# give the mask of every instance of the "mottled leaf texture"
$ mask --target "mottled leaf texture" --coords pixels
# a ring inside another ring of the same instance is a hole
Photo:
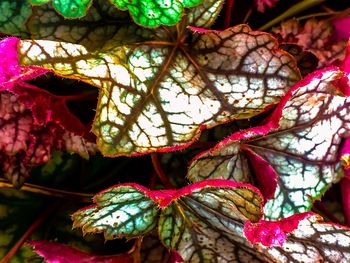
[[[46,162],[51,158],[51,154],[54,149],[78,153],[86,158],[95,151],[95,145],[87,141],[82,137],[86,130],[83,124],[68,109],[63,98],[49,93],[25,82],[25,80],[29,80],[46,72],[45,70],[19,66],[17,56],[17,44],[19,40],[15,38],[7,38],[0,42],[0,56],[5,58],[0,66],[0,149],[1,175],[7,178],[15,185],[20,186],[29,175],[30,169],[34,166],[40,165]]]
[[[13,35],[19,35],[24,37],[28,37],[27,29],[25,24],[32,12],[31,11],[29,3],[25,0],[19,0],[15,1],[11,0],[2,0],[0,3],[0,32],[1,32]]]
[[[203,0],[143,0],[145,1],[137,0],[110,0],[111,3],[120,10],[128,10],[136,23],[145,27],[156,27],[160,25],[168,25],[166,26],[174,25],[179,22],[185,8],[193,7],[202,3]],[[93,0],[52,0],[53,7],[65,18],[80,18],[85,16]],[[50,0],[28,0],[34,5],[38,5],[50,2]]]
[[[305,24],[301,25],[295,18],[282,23],[279,27],[273,29],[272,32],[278,36],[282,44],[290,44],[292,43],[297,44],[307,51],[310,51],[315,54],[319,61],[317,66],[320,68],[330,65],[344,58],[345,54],[346,41],[336,41],[332,40],[334,28],[330,22],[326,20],[317,21],[316,19],[308,19]]]
[[[331,83],[342,76],[342,72],[335,68],[330,68],[313,73],[295,85],[278,106],[268,122],[264,125],[235,133],[212,149],[197,156],[192,162],[188,176],[190,180],[195,181],[211,178],[231,179],[240,182],[247,182],[256,183],[261,187],[261,182],[268,180],[272,182],[270,187],[274,187],[273,180],[276,174],[277,186],[273,199],[267,202],[264,209],[266,218],[278,219],[309,210],[313,200],[319,198],[331,184],[339,180],[340,165],[337,158],[338,149],[342,139],[350,135],[349,120],[350,98],[339,96],[336,89]],[[260,160],[258,167],[262,167],[262,161],[268,169],[257,169],[256,160]],[[264,193],[269,185],[265,183],[262,192]]]
[[[259,242],[271,247],[267,249],[262,246],[262,251],[273,257],[276,262],[283,262],[288,263],[293,262],[327,262],[346,263],[350,261],[350,229],[343,226],[328,223],[324,223],[322,217],[311,213],[305,213],[292,216],[283,220],[274,222],[264,221],[254,224],[248,223],[245,227],[245,233],[249,240],[252,240],[254,243]],[[264,233],[263,238],[260,234],[262,230]],[[277,244],[273,244],[277,240]]]
[[[54,7],[56,11],[66,18],[70,19],[79,18],[85,16],[89,8],[92,3],[92,0],[29,0],[29,2],[33,5],[38,5],[45,4],[49,2],[51,2],[52,6]]]
[[[5,0],[0,3],[0,14],[8,14],[11,19],[7,22],[0,23],[0,32],[6,34],[23,38],[55,40],[81,44],[90,49],[94,49],[102,47],[108,41],[123,42],[127,40],[126,35],[134,34],[139,28],[133,23],[131,23],[127,13],[116,9],[109,1],[103,0],[95,0],[89,10],[86,16],[82,17],[79,21],[66,19],[57,13],[50,3],[40,5],[30,6],[26,0],[17,1]],[[12,14],[7,6],[11,4],[5,2],[10,2],[14,6]],[[16,15],[21,15],[21,19],[12,19]],[[26,10],[18,14],[17,10],[21,10]],[[11,26],[8,24],[11,22]]]
[[[46,263],[76,263],[80,262],[101,263],[132,263],[136,262],[133,254],[129,253],[107,256],[99,256],[87,253],[74,248],[67,245],[61,244],[55,242],[41,241],[31,241],[28,245],[32,246],[34,251],[44,258]]]
[[[144,31],[145,35],[153,33],[151,40],[122,46],[109,43],[101,51],[89,52],[84,46],[67,43],[47,41],[21,41],[19,48],[21,55],[20,62],[25,65],[34,65],[46,68],[61,76],[82,80],[100,88],[100,94],[93,129],[98,138],[98,144],[103,154],[109,156],[134,155],[158,151],[167,151],[183,148],[198,137],[201,129],[215,126],[233,119],[249,118],[263,111],[267,107],[278,102],[286,92],[299,78],[299,72],[292,57],[282,50],[278,50],[276,41],[269,34],[251,30],[247,25],[241,25],[222,31],[214,31],[195,28],[190,32],[185,28],[189,23],[185,18],[177,28],[162,28]],[[204,11],[214,11],[221,7],[207,0],[202,6],[194,7],[188,18],[192,25],[203,24],[207,21],[211,21]]]
[[[256,222],[262,217],[261,204],[262,198],[256,190],[250,186],[224,180],[205,180],[178,190],[172,190],[150,191],[138,185],[130,184],[113,187],[95,196],[96,205],[80,210],[73,214],[74,227],[82,227],[84,233],[104,232],[106,239],[109,239],[122,236],[131,237],[148,233],[158,224],[159,238],[166,247],[177,252],[185,262],[254,262],[270,262],[266,256],[257,252],[251,243],[244,238],[243,231],[245,220]],[[145,212],[140,213],[143,208]]]

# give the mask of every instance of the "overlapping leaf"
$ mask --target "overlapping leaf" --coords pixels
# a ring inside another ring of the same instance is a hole
[[[2,259],[7,253],[11,249],[40,214],[42,208],[45,204],[45,199],[41,198],[39,195],[26,193],[12,188],[1,187],[0,190],[0,258]],[[26,262],[27,259],[35,254],[27,247],[21,247],[18,251],[12,258],[11,262]]]
[[[23,38],[55,40],[81,44],[88,48],[93,50],[101,47],[108,41],[122,43],[130,41],[134,35],[134,42],[141,37],[138,32],[143,30],[135,24],[131,23],[127,13],[117,10],[109,1],[103,0],[96,0],[91,7],[86,15],[77,22],[77,20],[67,20],[56,12],[51,4],[45,4],[38,6],[30,6],[26,0],[17,1],[5,0],[0,3],[0,13],[8,15],[9,19],[0,23],[0,32],[6,34]],[[12,9],[8,9],[10,5],[14,5]],[[24,10],[19,13],[18,10]],[[18,18],[13,19],[16,15]]]
[[[265,246],[273,246],[267,249],[262,247],[263,251],[275,258],[277,262],[283,262],[287,263],[294,262],[334,262],[345,263],[350,261],[350,253],[349,249],[350,243],[350,229],[337,225],[328,223],[324,223],[322,217],[311,213],[305,213],[292,216],[277,222],[262,221],[255,224],[246,223],[244,231],[248,239],[255,243],[263,244]]]
[[[126,253],[118,255],[106,256],[99,256],[90,254],[71,247],[66,245],[53,242],[43,241],[32,241],[28,243],[33,247],[33,250],[44,258],[47,263],[74,263],[79,262],[102,263],[133,263],[137,261],[135,261],[132,253]]]
[[[309,210],[313,200],[320,197],[331,184],[339,180],[339,170],[338,149],[342,139],[350,135],[350,98],[339,96],[331,82],[341,77],[342,72],[334,68],[329,68],[312,74],[300,81],[282,101],[266,125],[260,126],[235,133],[212,149],[197,156],[192,162],[188,176],[193,181],[214,178],[230,179],[241,182],[249,182],[256,183],[260,186],[263,193],[272,189],[277,182],[277,188],[273,199],[269,200],[265,206],[265,217],[277,219]]]
[[[90,52],[83,46],[60,42],[42,41],[22,41],[19,48],[21,53],[21,63],[28,65],[36,65],[53,70],[56,74],[85,81],[100,88],[100,95],[93,130],[98,138],[98,144],[104,155],[113,156],[140,154],[157,151],[164,151],[183,148],[199,136],[201,128],[214,126],[232,119],[248,118],[262,112],[266,107],[278,102],[290,87],[299,77],[294,60],[286,53],[277,49],[275,39],[265,33],[253,31],[245,25],[236,26],[221,32],[194,29],[196,33],[189,33],[184,27],[189,23],[186,19],[176,28],[161,28],[153,31],[153,40],[120,46],[107,45],[100,51]],[[207,16],[210,10],[214,12],[221,6],[211,1],[206,1],[203,5],[193,9],[189,16],[192,25],[204,24],[213,18]],[[187,38],[194,38],[187,43]]]
[[[330,22],[326,20],[322,20],[310,19],[306,21],[305,25],[301,25],[297,19],[293,19],[282,23],[279,27],[273,29],[273,33],[277,35],[280,39],[281,43],[288,43],[286,44],[294,43],[300,45],[305,50],[310,51],[316,55],[319,61],[318,66],[320,68],[331,65],[333,63],[338,62],[344,58],[345,53],[346,41],[332,41],[334,28]]]
[[[25,68],[18,65],[17,52],[16,47],[19,40],[14,38],[9,38],[0,42],[0,57],[6,57],[0,67],[0,155],[2,175],[11,181],[15,185],[20,186],[29,175],[29,170],[33,167],[47,162],[50,158],[53,149],[61,150],[66,149],[67,151],[81,154],[83,157],[88,158],[89,154],[95,151],[95,145],[85,140],[81,135],[85,135],[86,129],[76,116],[70,113],[65,103],[64,98],[52,95],[48,92],[38,88],[25,82],[25,80],[30,80],[46,72],[45,70],[28,67]]]
[[[155,0],[148,0],[144,1],[136,0],[111,0],[110,2],[116,7],[121,10],[128,10],[136,23],[146,27],[156,27],[160,25],[174,25],[178,23],[183,14],[183,9],[198,5],[204,0],[173,0],[169,1],[163,0],[159,1]],[[71,0],[67,2],[66,0],[54,0],[52,3],[53,7],[65,18],[79,18],[84,17],[92,4],[93,0]],[[51,2],[50,0],[29,0],[30,3],[34,5],[39,5]]]
[[[252,245],[243,238],[243,225],[246,220],[258,221],[262,214],[260,208],[261,196],[252,188],[246,185],[237,184],[233,182],[220,180],[206,180],[178,190],[149,191],[140,186],[131,184],[113,187],[95,196],[96,205],[88,207],[73,214],[74,227],[82,227],[84,233],[104,232],[106,240],[120,236],[133,237],[146,234],[152,230],[158,222],[158,230],[160,239],[169,249],[176,250],[185,261],[194,262],[233,262],[237,260],[245,261],[249,259],[266,259],[264,255],[257,254]]]

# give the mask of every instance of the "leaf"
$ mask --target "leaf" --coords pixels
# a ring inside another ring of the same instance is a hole
[[[31,14],[30,4],[25,0],[11,1],[13,0],[2,0],[0,3],[0,12],[1,16],[0,25],[0,32],[7,33],[14,35],[19,35],[24,37],[28,37],[27,29],[26,28],[25,23]]]
[[[128,10],[136,23],[145,27],[156,27],[160,25],[168,25],[166,26],[174,25],[179,22],[183,14],[183,9],[193,7],[202,3],[203,0],[175,0],[171,1],[163,0],[159,1],[155,0],[148,0],[144,1],[134,0],[129,1],[127,0],[111,0],[111,3],[121,10]],[[80,18],[85,16],[92,3],[92,0],[73,0],[68,3],[64,0],[53,0],[52,3],[53,7],[65,18]],[[49,2],[49,0],[29,0],[31,4],[38,5]]]
[[[32,246],[34,251],[43,257],[47,263],[73,263],[80,262],[103,263],[134,263],[134,255],[131,253],[127,253],[109,256],[99,256],[87,253],[84,252],[70,246],[54,242],[50,242],[42,240],[40,241],[31,241],[27,243]]]
[[[53,0],[52,3],[53,6],[57,11],[59,13],[66,18],[71,19],[75,18],[79,18],[85,16],[89,8],[92,3],[92,0],[71,0],[67,2],[66,0]],[[33,5],[39,5],[48,3],[51,0],[29,0],[29,3]]]
[[[100,88],[100,94],[93,129],[98,138],[97,144],[102,153],[107,156],[136,155],[159,151],[169,151],[184,148],[199,136],[201,129],[212,127],[230,120],[252,117],[278,101],[300,77],[294,61],[287,53],[277,49],[275,39],[266,33],[253,31],[246,25],[237,26],[221,32],[192,28],[196,33],[186,32],[187,20],[178,27],[185,29],[177,33],[176,28],[161,28],[154,30],[151,40],[122,46],[112,44],[100,51],[90,52],[83,46],[60,42],[42,41],[21,41],[19,48],[21,54],[20,61],[22,65],[34,65],[46,68],[61,76],[82,80]],[[197,20],[193,20],[193,24],[202,23],[203,17],[198,14]],[[189,37],[194,39],[188,43],[181,42]],[[212,8],[208,1],[208,6],[207,11]]]
[[[12,5],[16,5],[14,13],[11,13],[11,17],[17,15],[16,10],[23,9],[26,15],[18,19],[11,19],[11,26],[0,23],[0,32],[13,36],[17,36],[22,38],[55,40],[60,41],[64,41],[72,43],[83,44],[89,49],[101,48],[107,41],[114,41],[123,42],[127,35],[140,29],[135,24],[131,23],[128,15],[124,12],[117,10],[109,1],[103,0],[95,0],[86,15],[79,20],[79,24],[76,20],[68,20],[57,13],[50,3],[37,6],[30,6],[25,0],[19,1],[5,1],[1,3],[7,2],[11,2]]]
[[[243,236],[243,224],[248,219],[254,222],[258,221],[262,214],[260,205],[261,195],[248,185],[243,185],[228,181],[218,180],[208,180],[196,183],[178,190],[168,190],[150,191],[138,185],[131,184],[116,186],[97,194],[94,199],[95,205],[85,208],[74,213],[72,217],[74,221],[73,227],[81,227],[84,233],[91,233],[104,232],[106,239],[124,236],[128,238],[149,233],[156,226],[159,215],[158,229],[160,240],[169,249],[176,250],[186,262],[210,262],[216,260],[223,262],[233,262],[232,259],[239,259],[245,262],[248,258],[267,259],[264,255],[257,254],[254,248]],[[137,212],[144,207],[151,207],[146,213]],[[120,231],[121,227],[125,230]]]
[[[94,201],[98,206],[94,206],[88,207],[73,214],[74,223],[72,227],[82,227],[83,233],[93,233],[104,232],[105,239],[113,239],[126,236],[131,238],[146,234],[152,230],[156,225],[156,218],[158,214],[157,205],[154,201],[146,196],[142,188],[140,189],[129,186],[120,186],[122,187],[112,188],[99,194],[94,197]]]
[[[81,135],[86,135],[87,132],[85,127],[75,115],[71,114],[66,105],[64,97],[55,96],[46,91],[25,82],[45,73],[46,70],[30,67],[22,67],[18,65],[16,46],[19,40],[15,38],[8,38],[0,41],[0,56],[5,58],[3,62],[0,66],[0,156],[2,175],[12,182],[15,186],[20,186],[29,175],[29,170],[34,166],[38,166],[50,160],[53,149],[60,150],[66,149],[71,152],[77,152],[87,159],[89,154],[94,152],[96,148],[93,144],[85,140]]]
[[[2,260],[7,253],[22,236],[25,232],[36,219],[45,204],[46,199],[36,194],[28,193],[12,188],[2,187],[0,189],[0,257]],[[11,262],[26,262],[26,260],[34,254],[28,247],[21,247],[12,258]]]
[[[325,20],[308,19],[303,27],[296,19],[292,19],[285,22],[281,23],[280,27],[275,28],[271,31],[279,37],[281,43],[291,44],[292,43],[297,44],[307,51],[310,51],[315,54],[319,61],[318,68],[320,68],[331,65],[338,61],[340,61],[344,58],[345,54],[346,41],[331,41],[334,29],[331,23]]]
[[[261,242],[266,246],[273,246],[269,249],[263,248],[263,252],[267,253],[275,258],[279,262],[348,262],[350,259],[349,245],[350,247],[350,229],[343,226],[328,223],[324,223],[322,217],[311,213],[306,213],[295,215],[277,222],[262,221],[254,224],[247,223],[245,227],[245,233],[249,240],[256,242]],[[276,240],[278,244],[273,245]],[[279,240],[278,240],[281,236],[285,236]]]
[[[266,218],[278,219],[309,210],[314,199],[318,199],[332,183],[337,182],[342,174],[338,174],[340,167],[338,156],[338,149],[342,139],[349,136],[349,120],[350,98],[340,96],[331,82],[341,77],[342,72],[334,68],[328,68],[311,74],[294,86],[281,102],[265,125],[259,126],[235,133],[218,144],[213,148],[199,155],[193,160],[188,173],[188,178],[192,181],[214,178],[229,179],[241,182],[259,183],[265,180],[273,180],[274,175],[273,170],[277,175],[277,188],[273,199],[268,200],[264,208]],[[268,170],[258,169],[253,165],[257,158],[253,159],[251,153],[263,160],[266,166],[272,168]],[[265,183],[265,188],[269,187],[269,183]],[[262,189],[263,193],[270,189]]]

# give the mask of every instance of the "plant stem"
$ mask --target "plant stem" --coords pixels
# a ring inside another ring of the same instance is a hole
[[[93,194],[83,193],[73,192],[62,190],[36,185],[27,183],[26,183],[22,186],[21,190],[29,192],[41,194],[53,197],[64,198],[70,198],[75,199],[78,197],[80,201],[87,202],[87,203],[91,202],[91,198],[93,197]],[[3,179],[0,179],[0,188],[3,187],[13,187],[12,184]]]
[[[224,29],[228,28],[230,26],[232,13],[233,8],[234,4],[234,0],[227,0],[227,4],[225,14],[224,25]]]
[[[337,14],[338,12],[331,13],[327,12],[323,12],[321,13],[317,13],[303,16],[295,18],[298,20],[303,20],[316,17],[325,16],[332,16]]]
[[[294,5],[287,10],[283,13],[266,24],[259,28],[259,30],[264,31],[270,28],[276,24],[301,12],[308,9],[320,4],[326,0],[304,0]]]
[[[22,236],[16,243],[7,253],[0,262],[1,263],[6,263],[10,262],[11,259],[31,235],[56,209],[57,208],[57,204],[55,205],[51,205],[41,214],[39,216],[32,224]]]
[[[157,153],[152,153],[151,156],[153,166],[158,177],[161,181],[163,184],[165,188],[169,189],[173,189],[174,187],[169,180],[165,174],[162,168],[159,160],[158,155]]]

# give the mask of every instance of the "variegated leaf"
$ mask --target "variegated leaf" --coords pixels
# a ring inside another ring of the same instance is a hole
[[[177,28],[158,29],[153,32],[156,37],[149,41],[119,46],[107,45],[101,51],[89,52],[84,46],[61,42],[41,41],[22,41],[19,47],[21,55],[20,62],[25,65],[34,65],[53,70],[56,74],[85,81],[100,88],[100,95],[93,130],[98,138],[98,144],[103,154],[108,156],[135,155],[158,151],[167,151],[183,148],[198,137],[201,129],[212,127],[230,120],[251,117],[263,111],[267,107],[278,102],[292,84],[298,80],[299,74],[294,61],[287,53],[277,49],[275,39],[266,33],[253,31],[246,25],[237,26],[221,32],[195,29],[195,33],[186,32],[187,23],[185,19]],[[188,37],[192,37],[194,41],[184,42]],[[218,6],[208,5],[207,11]],[[197,21],[202,19],[198,12]]]
[[[339,146],[343,138],[350,135],[350,98],[339,96],[331,82],[341,77],[342,72],[334,68],[330,68],[312,74],[297,84],[283,100],[274,113],[267,124],[235,133],[212,149],[197,156],[192,162],[188,176],[193,181],[214,178],[230,179],[241,182],[250,182],[259,184],[263,193],[275,186],[277,181],[277,188],[273,199],[269,200],[265,206],[265,217],[277,219],[309,210],[313,200],[320,197],[331,184],[339,180],[339,170],[340,166],[337,154]]]

